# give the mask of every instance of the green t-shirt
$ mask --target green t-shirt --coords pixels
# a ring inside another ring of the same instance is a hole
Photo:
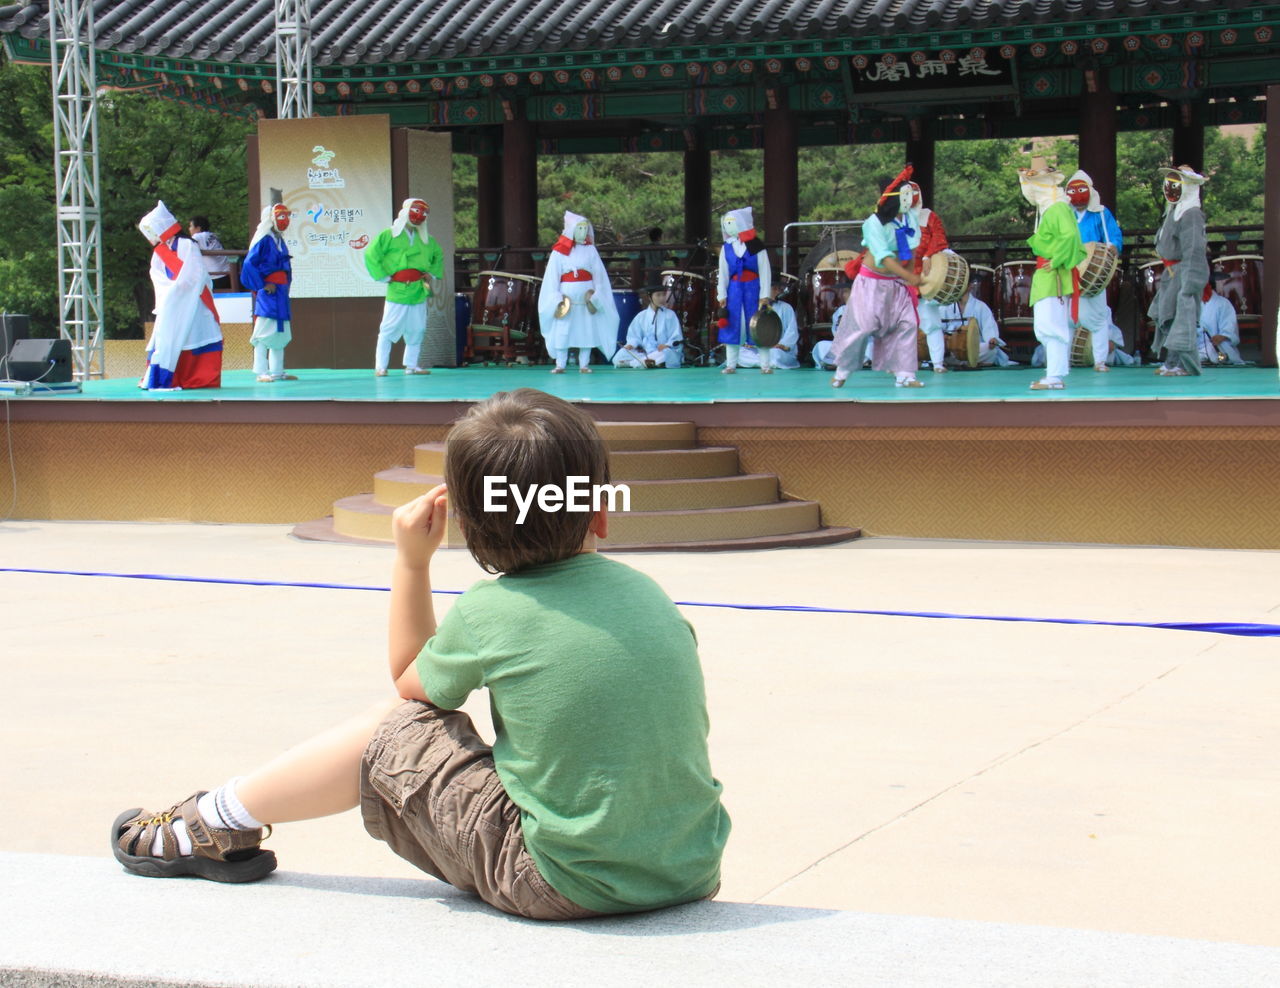
[[[366,268],[375,281],[390,276],[403,269],[412,268],[427,272],[437,278],[443,278],[443,250],[435,239],[429,236],[425,239],[407,229],[395,236],[389,228],[384,230],[365,248],[364,255]],[[386,300],[399,304],[420,304],[432,294],[426,282],[421,280],[413,282],[388,282]]]
[[[597,553],[588,553],[476,584],[458,599],[416,661],[427,696],[440,708],[457,708],[475,688],[488,687],[496,734],[494,757],[499,778],[520,810],[526,846],[544,878],[569,900],[600,913],[656,908],[704,897],[718,886],[721,855],[731,826],[709,765],[704,685],[693,631],[664,592],[647,576]]]
[[[1048,268],[1038,268],[1033,275],[1029,303],[1033,305],[1044,298],[1070,296],[1073,288],[1072,269],[1087,257],[1073,211],[1066,202],[1056,202],[1045,211],[1035,232],[1026,242],[1037,256],[1046,258],[1050,263]]]

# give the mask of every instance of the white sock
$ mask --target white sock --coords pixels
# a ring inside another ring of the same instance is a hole
[[[208,792],[197,801],[197,810],[206,826],[222,829],[247,830],[260,829],[264,825],[255,819],[242,804],[235,792],[235,785],[241,780],[237,777],[230,780],[219,789]],[[172,824],[180,855],[192,854],[192,845],[184,820],[176,819]],[[153,841],[152,854],[159,857],[163,851],[162,835],[158,832]]]
[[[896,375],[896,383],[903,383],[915,379],[914,373],[908,372],[898,372]]]

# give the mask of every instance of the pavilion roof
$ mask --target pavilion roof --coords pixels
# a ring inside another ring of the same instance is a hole
[[[874,38],[933,32],[994,30],[1068,24],[1082,29],[1086,21],[1165,17],[1276,6],[1273,0],[312,0],[313,63],[318,67],[392,65],[404,62],[597,51],[623,52],[693,45],[759,44],[804,40]],[[98,48],[163,58],[255,64],[274,61],[273,0],[223,0],[216,4],[187,0],[95,0],[94,9]],[[48,2],[25,2],[0,6],[0,31],[36,40],[48,36]]]

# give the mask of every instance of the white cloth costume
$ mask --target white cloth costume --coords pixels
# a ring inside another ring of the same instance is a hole
[[[958,303],[938,307],[941,328],[953,332],[971,319],[977,321],[980,337],[979,366],[1016,366],[1017,362],[1010,359],[1005,351],[998,346],[992,347],[991,342],[1002,343],[996,321],[990,307],[971,293],[965,296],[963,307]]]
[[[585,217],[566,210],[562,235],[549,253],[538,299],[538,311],[542,335],[558,369],[565,369],[569,348],[578,348],[580,368],[587,368],[592,348],[598,348],[609,361],[617,349],[618,326],[620,321],[607,272],[596,247],[593,227]],[[555,313],[563,297],[569,300],[569,311],[558,318]]]
[[[626,334],[626,345],[634,348],[619,347],[612,361],[616,367],[643,368],[647,366],[646,361],[652,361],[658,366],[677,368],[682,364],[682,332],[679,319],[674,312],[664,307],[656,309],[650,304],[632,319]]]
[[[1213,292],[1208,301],[1202,305],[1199,323],[1199,347],[1202,360],[1213,364],[1220,363],[1219,354],[1229,363],[1239,365],[1244,363],[1239,351],[1239,332],[1237,315],[1230,301],[1220,294]],[[1225,338],[1222,342],[1214,344],[1211,338],[1219,335]]]
[[[427,329],[427,303],[408,304],[393,302],[388,299],[385,303],[375,351],[375,369],[383,374],[389,366],[393,344],[404,338],[403,364],[407,371],[420,369],[421,349]],[[414,245],[420,241],[429,244],[428,220],[424,219],[415,227],[409,223],[409,212],[413,204],[422,201],[417,196],[404,200],[391,228],[392,237],[397,238],[407,230],[409,245]],[[391,276],[380,278],[383,283],[391,283]]]
[[[779,316],[783,324],[783,330],[777,346],[769,349],[768,356],[772,367],[776,369],[794,369],[800,366],[797,354],[799,339],[799,330],[794,308],[788,302],[779,299],[770,303],[771,307]],[[756,345],[742,347],[739,354],[739,366],[746,368],[761,366],[760,351]]]
[[[162,201],[158,201],[156,207],[139,221],[138,227],[152,244],[168,243],[181,263],[181,269],[173,278],[158,253],[153,250],[149,271],[155,294],[154,327],[146,349],[148,363],[139,386],[155,390],[175,389],[174,376],[181,352],[202,349],[222,342],[222,332],[217,318],[201,297],[213,288],[199,248],[192,240],[177,235],[182,228]]]

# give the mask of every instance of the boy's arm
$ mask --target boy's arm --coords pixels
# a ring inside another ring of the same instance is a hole
[[[396,555],[392,573],[388,639],[389,651],[389,671],[401,694],[407,698],[426,699],[414,668],[414,661],[426,642],[435,634],[436,624],[431,594],[429,569],[432,556],[442,541],[447,521],[447,492],[444,485],[438,485],[427,493],[397,508],[393,514],[392,525],[396,546]]]

